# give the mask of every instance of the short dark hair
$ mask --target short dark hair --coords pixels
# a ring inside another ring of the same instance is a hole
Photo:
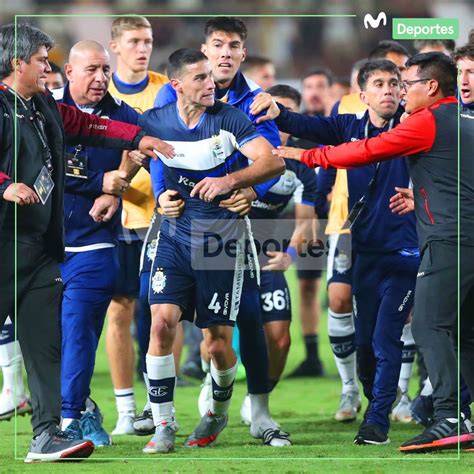
[[[410,58],[406,63],[406,67],[418,66],[417,72],[419,77],[433,79],[437,81],[444,97],[456,94],[455,93],[457,82],[457,67],[453,60],[444,54],[437,52],[430,52],[426,53],[419,53]]]
[[[437,47],[441,46],[445,47],[451,54],[454,51],[455,47],[455,41],[453,40],[415,40],[414,42],[414,46],[415,50],[419,52],[422,49],[426,47]]]
[[[288,85],[276,85],[269,88],[266,92],[275,97],[280,97],[287,98],[294,101],[299,107],[301,104],[301,95],[299,91],[292,87]]]
[[[474,60],[474,43],[467,43],[467,44],[463,46],[458,48],[454,51],[453,58],[456,62],[463,58],[467,58],[471,60]]]
[[[389,40],[384,40],[379,42],[375,48],[369,53],[368,58],[370,60],[380,58],[385,58],[386,55],[391,52],[409,57],[411,55],[406,48],[399,43],[395,41]]]
[[[207,61],[207,58],[201,51],[193,49],[187,48],[181,48],[172,53],[169,57],[167,67],[168,77],[172,79],[180,77],[183,67],[187,65],[194,64],[201,61]]]
[[[257,67],[264,66],[268,64],[273,64],[272,60],[268,58],[260,56],[247,56],[245,60],[246,61],[242,63],[241,68],[242,72],[244,72],[252,68]]]
[[[305,73],[302,79],[303,81],[309,77],[316,75],[322,75],[326,77],[328,81],[329,86],[333,84],[334,78],[333,74],[329,69],[322,67],[317,67],[309,70]]]
[[[399,68],[395,65],[392,61],[384,59],[373,59],[375,60],[370,60],[360,69],[357,77],[357,81],[359,86],[361,90],[366,90],[366,88],[369,77],[377,71],[382,71],[397,75],[399,81],[401,80],[401,76]]]
[[[16,42],[16,57],[19,59],[29,63],[33,54],[34,55],[43,45],[48,51],[54,46],[54,42],[51,37],[39,29],[27,24],[17,24],[15,33],[15,25],[9,24],[0,28],[0,79],[7,77],[14,71],[12,61],[15,56],[15,40]]]
[[[243,42],[247,39],[248,31],[245,23],[241,20],[235,17],[229,17],[224,16],[220,17],[216,17],[212,18],[206,22],[204,32],[206,41],[215,31],[220,31],[228,33],[234,33],[238,34]]]

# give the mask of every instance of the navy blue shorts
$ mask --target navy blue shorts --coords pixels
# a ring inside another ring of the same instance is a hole
[[[139,277],[140,259],[142,244],[142,240],[134,240],[130,241],[118,240],[118,250],[119,268],[114,292],[114,296],[124,296],[134,298],[139,298],[140,281]]]
[[[192,252],[190,247],[161,233],[159,238],[151,273],[149,293],[149,304],[173,304],[179,306],[183,313],[182,319],[192,320],[195,310],[196,314],[195,324],[202,329],[214,325],[227,325],[234,326],[239,309],[241,294],[244,280],[245,258],[243,249],[239,250],[235,259],[235,268],[231,270],[209,270],[192,268]]]
[[[291,299],[284,272],[262,271],[261,273],[260,304],[263,324],[272,321],[291,321]]]
[[[351,234],[331,234],[329,237],[329,251],[327,267],[327,283],[328,287],[332,283],[344,283],[352,286],[352,267],[354,259],[354,256],[351,249]]]

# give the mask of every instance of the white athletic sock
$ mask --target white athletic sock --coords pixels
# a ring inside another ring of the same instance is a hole
[[[398,385],[400,389],[402,394],[406,394],[408,391],[410,378],[411,378],[416,350],[416,346],[411,330],[411,323],[409,323],[404,326],[402,335],[401,340],[404,344],[402,354],[402,362],[399,379]]]
[[[3,391],[10,391],[18,399],[24,396],[23,369],[23,362],[21,350],[18,341],[12,341],[12,342],[0,345],[0,366],[2,367],[3,379]]]
[[[328,333],[337,369],[342,382],[342,393],[355,392],[359,393],[359,388],[357,382],[356,355],[355,348],[355,328],[352,313],[336,313],[328,308]]]
[[[207,374],[210,370],[210,361],[207,361],[202,358],[201,359],[201,367],[203,372]]]
[[[164,422],[173,423],[173,413],[172,415],[174,392],[176,377],[175,364],[173,354],[165,356],[153,356],[147,353],[146,358],[147,371],[149,382],[149,388],[148,393],[155,427]]]
[[[426,378],[424,382],[423,388],[420,393],[421,396],[428,396],[432,395],[433,391],[433,389],[429,378]]]
[[[61,430],[63,431],[76,419],[70,418],[63,418],[61,424]]]
[[[210,366],[210,370],[212,381],[212,397],[210,405],[210,410],[212,414],[219,416],[227,413],[230,403],[233,390],[233,385],[237,371],[238,363],[237,361],[234,366],[225,370],[219,370],[215,367],[213,362],[211,361]]]
[[[117,411],[119,415],[128,414],[135,414],[136,408],[135,400],[133,387],[129,388],[121,389],[114,389]]]
[[[256,427],[260,427],[264,430],[270,428],[276,428],[271,418],[269,410],[269,393],[264,394],[249,394],[250,399],[251,403],[251,414],[252,424],[256,426]]]

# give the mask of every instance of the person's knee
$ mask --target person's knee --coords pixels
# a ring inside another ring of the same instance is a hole
[[[123,330],[129,330],[132,319],[133,321],[134,314],[135,300],[131,298],[125,297],[114,297],[109,306],[108,315],[108,324],[110,329]]]
[[[208,344],[207,348],[210,355],[212,359],[216,359],[218,360],[224,358],[229,351],[231,346],[225,337],[217,335],[217,336],[213,337],[208,340]]]
[[[302,279],[300,280],[299,281],[299,285],[301,298],[303,298],[306,300],[313,298],[316,298],[318,289],[319,280],[315,279]]]
[[[347,298],[338,294],[329,297],[329,309],[335,313],[343,314],[341,313],[349,313],[352,311],[352,307],[351,298]]]
[[[289,334],[285,333],[278,335],[273,341],[272,339],[271,345],[272,349],[276,351],[279,355],[283,355],[288,354],[291,344],[291,339]]]

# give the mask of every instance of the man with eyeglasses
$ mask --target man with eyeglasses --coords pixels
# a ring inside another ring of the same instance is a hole
[[[472,294],[474,283],[474,214],[471,209],[474,198],[474,169],[471,158],[472,150],[472,134],[466,133],[466,125],[461,112],[461,151],[458,145],[458,104],[455,97],[457,70],[455,63],[442,53],[424,53],[415,55],[406,62],[407,69],[404,83],[407,119],[392,130],[377,137],[331,148],[308,150],[282,149],[277,152],[284,157],[292,156],[311,166],[350,168],[388,160],[398,155],[409,155],[410,176],[412,180],[418,237],[422,260],[418,271],[412,329],[415,340],[423,356],[433,388],[434,422],[420,435],[402,444],[400,451],[411,453],[423,452],[456,447],[471,443],[472,436],[459,414],[457,360],[453,342],[453,328],[459,323],[461,372],[470,392],[474,394],[474,329],[471,317],[461,317],[457,323],[457,307],[466,303]],[[463,103],[471,97],[466,77],[461,85]]]
[[[402,357],[402,331],[411,310],[419,258],[414,215],[398,216],[391,213],[388,205],[394,187],[410,183],[407,163],[402,158],[377,166],[371,165],[348,171],[349,206],[352,210],[349,224],[352,232],[351,248],[346,258],[347,265],[336,264],[334,273],[345,274],[352,267],[355,345],[351,336],[347,337],[341,330],[353,324],[351,313],[333,330],[334,321],[329,321],[329,330],[333,336],[331,342],[334,351],[342,358],[357,349],[359,375],[369,406],[354,440],[355,444],[379,445],[389,443],[389,414],[396,397]],[[400,71],[394,63],[385,59],[375,59],[367,62],[359,71],[358,80],[361,100],[369,107],[363,114],[341,114],[335,117],[310,117],[288,111],[263,94],[256,98],[251,110],[255,115],[270,106],[265,118],[274,118],[280,130],[301,138],[332,145],[378,136],[398,124],[403,111],[400,106]],[[355,386],[355,375],[347,368],[346,382]],[[354,405],[360,405],[358,392],[353,391]]]

